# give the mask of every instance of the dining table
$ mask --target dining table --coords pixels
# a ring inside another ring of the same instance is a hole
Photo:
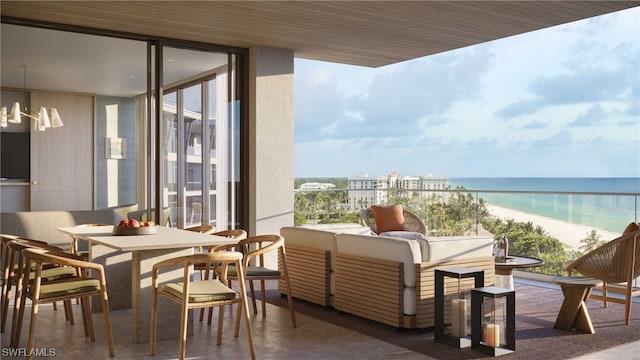
[[[151,288],[152,268],[154,264],[165,259],[194,254],[197,247],[234,244],[238,241],[225,237],[195,232],[171,227],[155,226],[152,233],[136,235],[114,235],[114,226],[74,227],[62,227],[57,229],[77,240],[87,241],[89,245],[89,260],[104,265],[110,310],[132,309],[132,343],[144,343],[149,341],[151,306]],[[181,322],[179,309],[171,301],[159,301],[158,306],[157,340],[180,337],[179,331]],[[182,267],[159,274],[159,286],[168,282],[181,282],[183,278]],[[92,304],[93,311],[102,311],[100,302],[97,298]],[[192,333],[192,321],[188,331]]]

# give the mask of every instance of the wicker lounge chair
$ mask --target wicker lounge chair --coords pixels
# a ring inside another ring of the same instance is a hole
[[[403,208],[404,224],[404,231],[407,231],[420,233],[425,236],[427,235],[427,229],[425,224],[423,220],[415,214],[410,211]],[[370,207],[362,211],[360,218],[361,224],[370,228],[373,233],[378,234],[380,233],[377,230],[376,224],[373,212],[371,207]]]
[[[565,269],[570,277],[574,271],[584,276],[598,279],[603,281],[602,294],[592,294],[590,298],[601,300],[607,305],[607,301],[625,304],[625,324],[629,324],[632,297],[640,295],[640,288],[633,288],[633,279],[640,276],[640,229],[621,236],[589,252],[577,259],[564,264]],[[614,292],[624,294],[623,298],[609,296],[608,292]]]

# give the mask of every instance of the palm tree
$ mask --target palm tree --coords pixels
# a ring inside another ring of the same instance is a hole
[[[579,242],[584,245],[579,246],[579,250],[585,253],[594,249],[604,244],[606,241],[602,240],[600,234],[598,234],[596,230],[592,229],[590,233],[586,233],[587,236]]]

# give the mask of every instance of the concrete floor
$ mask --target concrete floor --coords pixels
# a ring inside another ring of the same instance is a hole
[[[358,333],[299,314],[296,317],[298,324],[297,329],[291,328],[288,310],[267,304],[267,317],[255,316],[251,319],[255,353],[258,359],[352,359],[356,358],[377,359],[429,359],[423,355],[362,335]],[[76,322],[74,326],[65,321],[64,313],[59,305],[59,311],[53,311],[51,304],[41,305],[37,321],[38,325],[34,347],[41,349],[54,349],[56,359],[109,359],[102,314],[94,314],[94,322],[97,340],[92,342],[84,336],[79,305],[73,305]],[[217,346],[215,342],[217,329],[216,320],[217,310],[214,314],[213,326],[208,326],[206,320],[201,322],[196,318],[194,322],[194,334],[187,339],[187,359],[246,359],[250,357],[243,324],[238,338],[233,337],[235,306],[233,312],[227,307],[225,314],[222,345]],[[111,320],[115,345],[115,356],[119,359],[174,359],[178,357],[178,339],[157,341],[155,356],[149,356],[149,344],[135,344],[131,342],[131,311],[127,310],[111,311]],[[4,359],[12,358],[5,347],[10,338],[10,315],[7,330],[1,337],[3,349],[0,358]],[[28,322],[23,328],[21,346],[27,346]]]
[[[253,316],[251,320],[255,351],[258,359],[431,359],[427,356],[301,314],[296,315],[298,325],[296,329],[291,328],[289,314],[286,309],[267,304],[267,317]],[[37,321],[35,348],[45,349],[57,359],[109,359],[104,330],[102,314],[94,314],[94,323],[98,340],[92,342],[84,336],[79,305],[73,304],[76,324],[72,325],[65,321],[64,312],[60,309],[54,312],[50,304],[41,306]],[[250,358],[243,324],[238,338],[233,337],[234,318],[235,311],[227,307],[225,313],[222,345],[216,345],[216,312],[214,312],[214,325],[209,327],[205,321],[194,320],[194,334],[187,339],[187,359],[245,359]],[[131,342],[131,311],[127,310],[111,311],[111,320],[115,345],[115,356],[119,359],[174,359],[178,357],[178,339],[157,341],[155,357],[149,356],[149,344],[135,344]],[[599,353],[591,354],[579,359],[627,359],[638,358],[640,343],[635,342]],[[11,308],[6,331],[1,337],[3,349],[0,358],[4,359],[21,357],[12,357],[5,346],[9,343],[11,314]],[[26,346],[28,329],[28,322],[24,325],[21,346]]]

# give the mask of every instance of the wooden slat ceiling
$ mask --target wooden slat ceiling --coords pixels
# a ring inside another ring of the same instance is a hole
[[[288,2],[270,1],[92,1],[1,1],[1,15],[13,17],[195,41],[248,48],[258,46],[293,49],[296,57],[340,63],[376,67],[429,55],[633,7],[640,6],[640,1],[309,1]]]

